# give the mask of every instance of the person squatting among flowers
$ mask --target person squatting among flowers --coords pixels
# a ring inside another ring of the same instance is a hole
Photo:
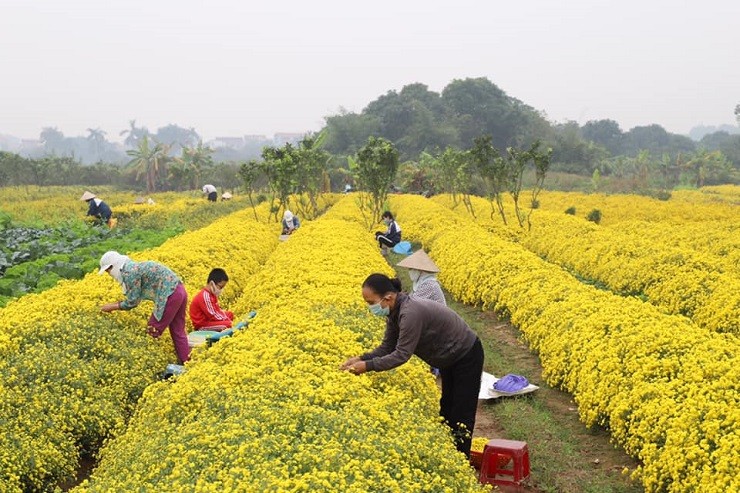
[[[185,316],[187,305],[187,293],[179,277],[167,267],[159,263],[151,261],[135,262],[128,257],[115,251],[108,251],[101,257],[99,274],[107,273],[120,284],[126,297],[123,301],[108,303],[101,306],[101,311],[108,312],[134,309],[144,299],[154,301],[154,310],[148,321],[147,333],[157,339],[168,326],[172,340],[180,364],[189,360],[190,352],[185,325]]]
[[[386,232],[376,232],[375,237],[379,244],[381,252],[384,256],[388,254],[388,250],[393,247],[401,241],[401,228],[395,220],[393,214],[389,211],[385,211],[382,216],[383,221],[387,228]]]
[[[297,216],[296,216],[289,210],[285,210],[282,221],[282,235],[289,235],[296,231],[300,226],[300,222]]]
[[[221,309],[218,302],[218,298],[228,282],[229,278],[224,269],[219,268],[215,268],[208,274],[207,285],[196,294],[191,303],[189,309],[189,314],[195,330],[207,330],[220,331],[232,327],[234,316],[232,312]]]
[[[480,387],[484,356],[482,344],[476,334],[457,313],[440,303],[408,296],[402,292],[399,279],[391,279],[383,274],[375,273],[367,277],[362,285],[362,295],[372,313],[386,318],[386,327],[382,343],[372,351],[348,359],[341,365],[341,369],[359,375],[368,371],[386,371],[406,363],[414,354],[433,367],[441,369],[442,393],[440,401],[440,414],[452,430],[457,449],[469,457]]]

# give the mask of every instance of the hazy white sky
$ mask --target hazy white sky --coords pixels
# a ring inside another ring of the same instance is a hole
[[[669,1],[527,0],[502,2],[495,0],[441,2],[430,0],[356,2],[345,0],[309,1],[181,0],[1,0],[0,5],[0,133],[36,138],[43,126],[56,126],[67,135],[85,134],[88,127],[102,127],[114,141],[131,118],[153,130],[169,123],[195,128],[204,138],[318,130],[325,116],[343,108],[358,112],[382,93],[418,81],[439,92],[451,79],[486,76],[505,91],[558,121],[613,118],[626,130],[636,125],[659,123],[672,132],[686,133],[693,125],[734,123],[733,109],[740,99],[740,0]]]

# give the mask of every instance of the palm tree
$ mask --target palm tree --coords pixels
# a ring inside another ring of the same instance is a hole
[[[148,137],[144,136],[136,149],[126,150],[127,154],[133,158],[128,164],[134,167],[137,172],[136,179],[138,180],[143,174],[146,178],[147,193],[151,193],[157,189],[157,184],[161,177],[165,176],[167,163],[169,159],[168,154],[170,147],[155,141],[154,147],[150,147]]]
[[[101,156],[101,149],[106,142],[106,132],[98,127],[94,129],[90,128],[86,129],[89,133],[87,139],[93,143],[95,154],[95,161],[99,161]]]
[[[124,141],[124,145],[130,148],[134,148],[138,146],[141,140],[145,137],[149,135],[149,130],[145,127],[135,127],[136,119],[129,121],[130,128],[126,130],[120,132],[119,136],[127,135]]]
[[[214,150],[207,146],[204,146],[202,141],[199,141],[196,147],[183,147],[181,157],[175,159],[183,168],[191,171],[193,182],[193,187],[196,189],[200,188],[200,180],[204,171],[213,165],[212,155]]]

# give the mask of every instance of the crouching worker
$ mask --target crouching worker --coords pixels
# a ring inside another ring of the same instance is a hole
[[[228,276],[224,270],[220,268],[215,268],[210,273],[208,277],[206,286],[199,291],[193,299],[189,309],[190,318],[196,330],[203,330],[220,331],[232,327],[234,316],[232,312],[222,310],[218,302],[218,298],[229,280]]]
[[[457,449],[469,457],[481,381],[484,353],[481,341],[465,321],[452,310],[438,302],[410,297],[400,291],[400,281],[377,273],[369,276],[362,285],[362,296],[372,314],[385,318],[386,326],[382,343],[372,351],[350,358],[343,363],[340,368],[357,375],[370,371],[386,371],[402,365],[415,355],[430,365],[441,370],[442,390],[440,402],[440,414],[452,430]]]
[[[109,206],[105,202],[98,198],[92,193],[86,190],[81,197],[80,200],[88,203],[88,210],[86,215],[95,218],[98,223],[104,223],[111,227],[112,227],[112,220],[111,222],[112,211]]]
[[[126,298],[122,301],[106,304],[100,307],[103,312],[111,312],[117,310],[129,310],[135,307],[144,299],[154,301],[154,311],[149,319],[147,331],[150,336],[158,339],[168,326],[172,340],[180,364],[189,360],[190,352],[185,325],[185,317],[187,306],[187,293],[179,277],[166,266],[153,261],[135,262],[126,256],[110,250],[101,257],[99,274],[106,272],[120,284]]]
[[[286,210],[283,217],[282,224],[282,235],[289,235],[291,234],[300,227],[300,221],[290,210]]]
[[[401,228],[395,220],[393,214],[389,211],[385,211],[382,216],[383,223],[387,226],[387,230],[384,232],[376,232],[375,237],[379,244],[383,256],[388,255],[389,249],[393,247],[401,241]]]

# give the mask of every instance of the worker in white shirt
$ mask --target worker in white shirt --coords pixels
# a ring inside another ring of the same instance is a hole
[[[216,187],[211,184],[207,184],[203,186],[202,190],[204,194],[207,194],[208,201],[216,202],[217,200],[217,191]]]

